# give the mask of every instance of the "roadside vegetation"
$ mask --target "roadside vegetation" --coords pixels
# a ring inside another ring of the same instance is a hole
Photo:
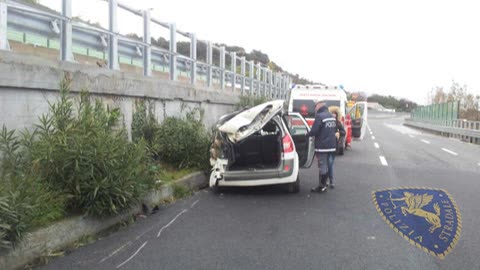
[[[407,99],[401,98],[401,99],[391,96],[384,96],[376,94],[372,94],[374,95],[368,96],[368,102],[376,102],[383,106],[384,107],[390,109],[394,109],[398,112],[410,112],[418,106],[417,103],[410,101]]]
[[[476,95],[469,89],[467,85],[463,85],[453,80],[449,90],[448,91],[442,87],[434,87],[430,93],[428,98],[429,104],[439,104],[447,102],[458,101],[460,105],[459,110],[459,118],[474,121],[480,121],[480,95]]]
[[[204,114],[203,110],[197,108],[191,109],[187,109],[183,108],[184,116],[172,116],[166,117],[161,124],[155,119],[151,105],[147,106],[144,100],[137,103],[136,110],[133,116],[134,125],[132,127],[132,139],[134,142],[139,141],[146,141],[149,153],[158,166],[178,170],[182,175],[182,170],[187,171],[191,171],[192,169],[205,170],[209,168],[209,159],[208,152],[211,136],[202,121]]]
[[[122,115],[118,109],[106,106],[99,100],[92,98],[86,90],[74,99],[69,92],[70,80],[66,79],[61,83],[59,98],[49,105],[49,112],[39,118],[38,124],[22,132],[7,130],[4,126],[0,131],[0,251],[14,247],[22,238],[25,232],[30,231],[71,215],[79,214],[98,217],[107,217],[128,209],[141,200],[146,193],[156,187],[157,180],[161,179],[161,184],[168,183],[172,184],[175,180],[200,169],[204,170],[208,169],[208,160],[209,134],[202,122],[203,113],[199,110],[190,110],[182,117],[168,117],[162,123],[158,122],[145,102],[139,102],[133,118],[132,133],[132,142],[128,140],[125,128],[120,121]],[[189,191],[174,186],[175,194],[184,197]]]
[[[238,110],[246,108],[253,107],[257,105],[259,105],[268,101],[268,99],[267,98],[263,96],[247,95],[242,95],[241,97],[240,95],[240,100],[235,105],[236,110]]]

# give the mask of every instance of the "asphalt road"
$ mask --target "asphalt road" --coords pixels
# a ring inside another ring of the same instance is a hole
[[[317,183],[317,167],[301,170],[301,191],[297,194],[288,194],[280,187],[229,189],[220,194],[215,194],[209,190],[203,190],[190,197],[163,208],[159,212],[97,242],[79,249],[67,256],[56,259],[40,269],[265,269],[480,269],[480,206],[478,193],[480,189],[480,147],[455,140],[420,132],[402,125],[402,117],[398,115],[383,115],[370,113],[369,126],[362,141],[354,141],[352,149],[336,160],[336,188],[324,194],[312,194],[309,189]],[[443,261],[411,245],[389,227],[375,210],[371,194],[373,190],[404,186],[440,188],[447,190],[454,198],[462,215],[463,227],[458,244]]]

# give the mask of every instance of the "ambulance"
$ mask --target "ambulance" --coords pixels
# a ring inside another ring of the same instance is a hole
[[[352,137],[351,121],[347,106],[348,101],[347,98],[347,94],[345,90],[337,86],[315,85],[296,85],[291,89],[288,104],[288,112],[296,112],[302,115],[305,119],[310,127],[313,125],[315,114],[315,101],[320,100],[326,100],[326,105],[330,108],[337,107],[340,113],[341,121],[343,124],[347,133],[344,141],[338,148],[338,153],[343,154],[344,150],[351,143]]]

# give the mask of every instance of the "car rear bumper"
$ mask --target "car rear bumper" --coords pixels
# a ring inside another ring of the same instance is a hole
[[[279,167],[270,169],[263,169],[232,171],[226,171],[224,175],[224,179],[226,182],[239,181],[243,181],[246,179],[254,181],[265,180],[265,179],[284,178],[291,176],[293,174],[294,164],[294,159],[288,159],[282,161]],[[289,168],[286,170],[284,169]]]
[[[260,174],[260,171],[255,172],[253,171],[246,174],[243,171],[243,177],[239,175],[226,174],[223,179],[218,180],[217,185],[220,186],[256,186],[271,185],[292,183],[296,181],[297,179],[299,169],[298,158],[296,158],[287,163],[282,164],[288,164],[290,170],[283,172],[277,170],[275,174]]]

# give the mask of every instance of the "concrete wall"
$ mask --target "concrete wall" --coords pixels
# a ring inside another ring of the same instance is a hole
[[[168,116],[179,116],[185,113],[185,109],[199,107],[205,110],[204,124],[209,128],[222,115],[234,110],[234,104],[239,100],[239,92],[234,93],[231,89],[225,90],[209,89],[200,85],[193,85],[183,82],[176,82],[154,77],[146,77],[136,74],[110,70],[94,66],[64,62],[15,53],[0,51],[0,125],[4,124],[10,129],[17,129],[30,128],[34,123],[38,123],[38,117],[48,111],[48,101],[54,101],[58,94],[59,83],[66,75],[72,79],[72,93],[77,93],[83,89],[88,89],[94,96],[99,97],[108,105],[120,108],[124,118],[124,122],[130,133],[131,122],[136,100],[145,99],[152,104],[157,119],[161,121]]]

